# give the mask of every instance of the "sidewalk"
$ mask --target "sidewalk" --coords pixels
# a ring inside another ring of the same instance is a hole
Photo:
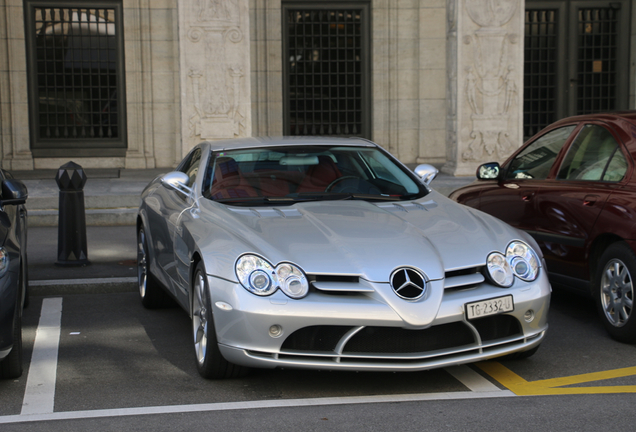
[[[156,170],[86,170],[88,179],[84,189],[87,212],[87,251],[90,265],[77,267],[61,267],[56,265],[58,244],[57,205],[59,190],[54,179],[55,172],[30,172],[29,177],[23,180],[29,191],[27,205],[30,217],[42,217],[44,212],[55,213],[55,224],[46,226],[29,226],[27,248],[30,292],[34,295],[54,295],[105,292],[137,291],[136,232],[134,224],[140,193],[150,180],[169,169]],[[455,177],[440,173],[431,186],[444,195],[459,187],[472,182],[475,178]],[[88,217],[89,203],[99,203],[100,220],[98,224],[91,224]],[[120,204],[126,200],[126,218],[121,218],[122,210]],[[55,202],[55,209],[37,208],[43,204],[52,207]],[[112,225],[102,222],[114,219],[118,224]],[[115,219],[108,212],[119,214]],[[14,173],[17,179],[21,173]]]

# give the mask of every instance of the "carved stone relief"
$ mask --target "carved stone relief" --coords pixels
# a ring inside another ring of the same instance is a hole
[[[466,0],[465,9],[471,20],[478,25],[479,29],[463,37],[463,43],[471,48],[468,52],[473,52],[472,63],[464,67],[464,99],[471,113],[472,126],[469,131],[471,141],[461,155],[463,161],[483,161],[485,157],[499,161],[509,155],[514,145],[509,141],[511,112],[518,100],[518,90],[515,71],[515,56],[509,55],[518,45],[519,36],[504,27],[516,13],[519,2],[515,0]]]
[[[248,0],[200,0],[192,2],[181,0],[179,6],[183,12],[182,26],[185,36],[180,42],[181,53],[182,89],[182,110],[185,128],[184,141],[184,152],[201,140],[213,140],[249,136],[251,132],[250,116],[249,53],[248,22]],[[189,143],[185,142],[188,137]]]

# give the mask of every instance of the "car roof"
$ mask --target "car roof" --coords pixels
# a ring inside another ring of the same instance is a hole
[[[608,121],[625,120],[630,122],[636,124],[636,110],[631,110],[627,111],[622,111],[603,113],[587,114],[575,116],[567,117],[555,122],[551,125],[558,125],[564,123],[570,123],[574,121],[580,122],[581,121],[590,121],[594,120],[599,121]]]
[[[363,138],[351,137],[352,138],[340,137],[308,136],[285,136],[283,137],[252,137],[226,140],[212,141],[207,141],[212,151],[216,151],[240,149],[270,147],[286,146],[319,145],[353,146],[366,147],[377,147],[378,145],[370,141]]]

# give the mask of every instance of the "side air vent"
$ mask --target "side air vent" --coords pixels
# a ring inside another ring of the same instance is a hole
[[[474,267],[451,271],[446,272],[444,287],[446,289],[465,289],[470,288],[485,281],[485,279],[481,271],[483,267]]]

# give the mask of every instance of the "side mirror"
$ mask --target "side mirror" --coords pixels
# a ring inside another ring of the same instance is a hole
[[[190,180],[188,175],[183,172],[176,171],[165,174],[162,178],[161,181],[163,185],[170,187],[176,190],[185,194],[189,194],[193,191],[188,185],[189,180]]]
[[[5,179],[2,183],[1,187],[2,195],[0,202],[3,205],[16,205],[25,204],[28,196],[27,188],[22,181],[14,179]]]
[[[486,163],[479,166],[477,170],[476,175],[477,179],[482,180],[489,180],[498,179],[500,174],[501,170],[499,163],[495,162]]]
[[[422,182],[428,186],[432,182],[439,172],[439,170],[433,166],[429,164],[421,164],[416,167],[414,171],[421,178]]]

